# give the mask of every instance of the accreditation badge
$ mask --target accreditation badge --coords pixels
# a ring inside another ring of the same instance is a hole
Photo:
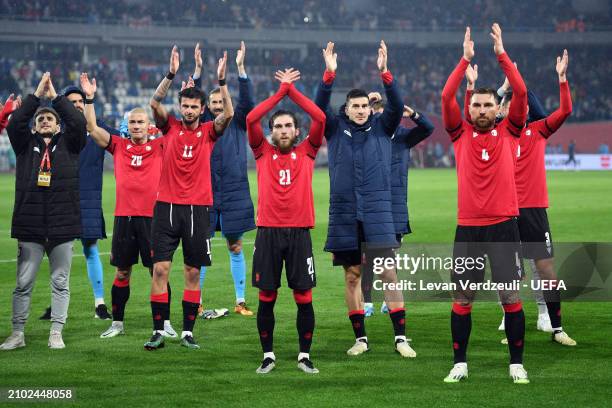
[[[38,178],[37,185],[41,187],[50,187],[51,179],[51,172],[49,171],[44,171],[40,170],[38,174]]]

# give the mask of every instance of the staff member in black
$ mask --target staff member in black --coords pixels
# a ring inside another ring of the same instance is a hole
[[[17,283],[13,295],[12,333],[1,346],[0,350],[10,350],[25,346],[24,329],[29,313],[33,286],[44,253],[49,257],[52,294],[51,327],[48,346],[53,349],[60,349],[65,347],[62,337],[62,329],[66,320],[69,301],[69,278],[73,249],[73,240],[80,236],[81,229],[79,199],[79,175],[78,170],[79,154],[86,144],[86,121],[84,115],[79,112],[65,96],[57,96],[48,71],[43,76],[34,94],[26,97],[21,107],[14,112],[7,128],[9,139],[16,156],[15,202],[12,220],[11,237],[18,240]],[[53,107],[39,107],[42,97],[51,98]],[[33,129],[29,124],[34,117]],[[64,123],[61,130],[60,121]]]

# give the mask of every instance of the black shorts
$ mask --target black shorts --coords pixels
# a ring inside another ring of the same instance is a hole
[[[316,286],[316,277],[310,232],[308,228],[295,228],[258,227],[254,247],[252,277],[252,285],[263,290],[277,290],[281,285],[281,276],[284,262],[288,287],[297,290],[306,290]]]
[[[138,255],[145,267],[152,267],[151,250],[151,229],[152,217],[134,216],[115,216],[114,223],[112,241],[112,246],[110,260],[110,264],[124,270],[138,263]]]
[[[508,282],[522,279],[523,270],[519,232],[516,217],[503,222],[486,226],[457,226],[453,251],[453,270],[451,274],[451,280],[459,286],[460,282],[468,280],[472,283],[484,281],[485,268],[487,258],[490,263],[492,281],[497,283]]]
[[[523,254],[524,258],[537,260],[542,259],[552,258],[554,255],[552,240],[546,209],[544,208],[521,208],[518,223]]]
[[[358,221],[358,242],[359,248],[355,250],[343,251],[338,251],[332,252],[332,257],[333,266],[341,266],[345,267],[366,264],[367,260],[366,254],[364,253],[366,248],[362,248],[362,244],[365,240],[365,236],[362,223]],[[374,250],[367,250],[373,252],[372,257],[394,257],[395,255],[393,248],[389,248],[383,249],[379,248]],[[402,234],[396,234],[396,239],[401,246]]]
[[[211,266],[211,259],[210,242],[208,238],[209,217],[208,206],[172,204],[158,201],[155,205],[152,226],[152,259],[154,263],[158,262],[171,261],[180,239],[182,244],[184,264],[192,267]]]

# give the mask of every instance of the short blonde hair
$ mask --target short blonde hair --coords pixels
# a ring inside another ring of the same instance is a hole
[[[128,112],[128,119],[129,121],[129,117],[134,114],[145,114],[147,118],[147,121],[149,121],[149,117],[147,112],[144,108],[140,107],[137,107]]]

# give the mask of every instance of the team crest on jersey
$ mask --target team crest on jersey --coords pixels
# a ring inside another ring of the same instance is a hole
[[[473,132],[473,138],[475,138],[479,135],[478,134],[477,132]]]
[[[202,132],[200,131],[197,132],[197,136],[199,139],[202,135]]]
[[[295,152],[292,152],[291,154],[291,158],[294,160],[296,160],[296,156]]]
[[[146,146],[145,149],[146,151],[150,151],[151,150],[151,146]]]
[[[498,134],[496,129],[494,129],[491,131],[491,135],[493,136],[497,136]]]
[[[527,136],[531,136],[532,133],[530,129],[528,129],[527,131],[526,129],[526,134]]]
[[[273,154],[272,158],[274,159],[272,160],[276,160],[278,158],[277,154]]]

